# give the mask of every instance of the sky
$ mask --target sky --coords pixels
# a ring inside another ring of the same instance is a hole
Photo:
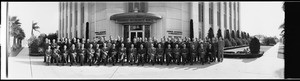
[[[9,10],[8,12],[9,16],[17,16],[18,19],[20,19],[21,24],[22,22],[21,26],[23,29],[26,36],[25,39],[29,39],[31,35],[31,31],[32,23],[33,21],[39,23],[36,25],[40,26],[39,32],[47,34],[50,33],[54,33],[58,30],[59,22],[59,9],[58,2],[9,2]],[[37,32],[35,32],[33,33],[37,36],[41,33]]]
[[[281,30],[277,28],[284,22],[284,11],[282,10],[282,6],[283,2],[276,2],[272,1],[274,2],[241,2],[240,7],[241,11],[240,13],[241,30],[247,32],[251,35],[255,35],[260,34],[268,36],[278,36],[278,38],[281,31]],[[55,33],[58,29],[59,24],[58,23],[59,17],[59,13],[58,2],[10,2],[9,5],[9,16],[17,16],[22,24],[21,27],[23,28],[26,35],[26,39],[30,38],[31,32],[31,26],[32,21],[38,22],[38,24],[40,27],[40,32],[46,34],[51,33]],[[35,36],[41,33],[35,32]]]
[[[248,32],[251,35],[255,35],[259,34],[267,36],[275,36],[279,38],[279,35],[282,29],[278,29],[280,25],[284,23],[284,18],[285,14],[282,8],[283,2],[241,2],[240,6],[241,10],[240,14],[241,20],[241,30],[244,31]]]

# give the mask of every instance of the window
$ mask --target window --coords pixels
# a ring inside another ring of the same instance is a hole
[[[144,2],[129,2],[128,5],[128,12],[135,12],[137,9],[137,12],[147,12],[147,4]]]

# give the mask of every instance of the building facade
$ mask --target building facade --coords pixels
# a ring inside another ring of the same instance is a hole
[[[59,23],[58,38],[85,38],[92,39],[98,37],[105,37],[112,36],[114,39],[118,36],[125,38],[143,37],[153,37],[157,38],[168,37],[179,37],[181,38],[188,37],[192,34],[194,38],[200,38],[202,39],[207,36],[209,28],[212,27],[212,28],[216,37],[217,29],[221,29],[223,37],[225,33],[225,29],[234,30],[240,30],[240,7],[239,2],[59,2],[59,9],[60,10],[59,17]]]

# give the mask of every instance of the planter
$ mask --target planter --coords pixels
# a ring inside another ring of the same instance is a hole
[[[235,53],[225,53],[224,51],[224,57],[227,58],[256,58],[260,57],[265,53],[262,51],[261,50],[259,54],[254,54],[242,52],[237,53],[239,52]]]
[[[43,49],[40,47],[36,48],[29,48],[29,56],[44,56]]]

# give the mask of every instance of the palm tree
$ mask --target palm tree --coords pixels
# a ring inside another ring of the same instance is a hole
[[[13,36],[13,46],[15,46],[16,42],[17,35],[20,33],[19,30],[19,29],[21,25],[20,26],[21,22],[20,24],[18,17],[17,19],[17,16],[14,16],[9,19],[9,20],[11,24],[11,36]]]
[[[285,26],[284,22],[283,25],[282,23],[279,27],[279,29],[283,29],[280,34],[282,37],[284,41]],[[284,1],[282,8],[285,13],[285,3]],[[284,43],[284,42],[283,41],[283,43]]]
[[[32,23],[32,26],[31,35],[34,36],[33,31],[33,30],[36,31],[40,32],[38,29],[41,27],[37,26],[37,22],[33,22],[35,23]]]

